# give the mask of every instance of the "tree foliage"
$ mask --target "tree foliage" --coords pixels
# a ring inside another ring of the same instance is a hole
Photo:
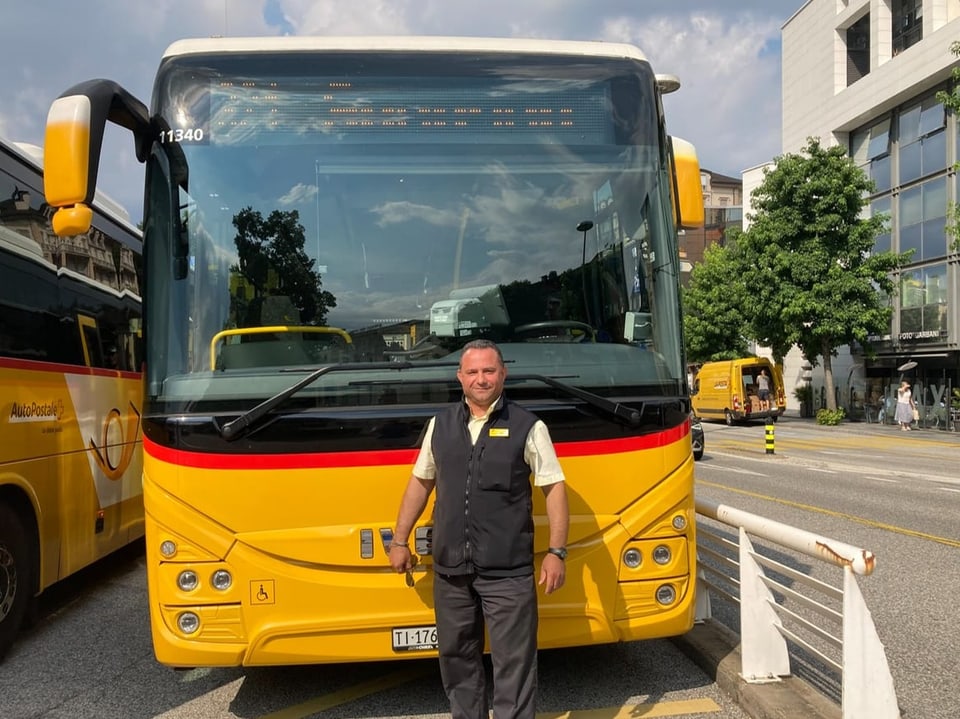
[[[747,343],[745,338],[746,320],[742,312],[743,300],[743,285],[739,277],[739,268],[731,247],[714,244],[706,248],[703,261],[692,269],[689,286],[683,291],[685,349],[688,361],[697,362],[715,361],[742,357],[747,354]]]
[[[234,215],[233,224],[237,231],[235,242],[239,257],[238,264],[230,269],[240,274],[254,289],[254,300],[251,305],[258,308],[266,296],[287,296],[298,311],[300,324],[325,324],[327,311],[337,305],[334,295],[322,289],[321,278],[304,250],[305,242],[305,230],[299,222],[299,214],[296,210],[290,211],[273,210],[265,220],[260,212],[248,207]]]
[[[936,99],[956,114],[960,114],[960,66],[952,68],[952,76],[955,84],[951,92],[943,91],[937,92]],[[955,57],[960,57],[960,41],[954,41],[950,46],[950,51]]]
[[[778,359],[795,343],[811,363],[823,362],[828,409],[836,409],[831,360],[839,346],[857,342],[869,349],[868,336],[888,332],[892,309],[879,292],[892,295],[895,289],[890,275],[907,258],[890,252],[873,253],[874,241],[886,224],[885,216],[862,217],[862,210],[874,185],[839,146],[825,148],[813,137],[801,153],[781,155],[752,196],[755,211],[749,229],[739,238],[736,255],[746,290],[744,305],[752,337],[771,347]]]

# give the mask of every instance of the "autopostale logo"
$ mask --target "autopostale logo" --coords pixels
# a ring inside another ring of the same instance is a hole
[[[20,401],[13,401],[9,416],[9,423],[48,422],[58,422],[63,419],[65,412],[65,404],[63,398],[52,398],[48,400]]]

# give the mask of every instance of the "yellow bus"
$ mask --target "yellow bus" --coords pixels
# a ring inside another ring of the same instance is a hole
[[[53,211],[43,199],[42,151],[36,146],[0,141],[0,290],[0,618],[0,660],[6,654],[35,594],[144,534],[141,476],[140,406],[142,402],[139,279],[141,271],[141,235],[119,206],[98,194],[88,231],[65,240],[56,236],[50,222]]]
[[[105,120],[133,129],[138,156],[146,163],[144,477],[147,573],[153,642],[158,661],[171,666],[270,665],[412,658],[435,655],[429,507],[414,535],[419,565],[406,579],[390,571],[387,552],[397,508],[428,418],[461,395],[454,375],[462,345],[480,336],[498,341],[509,368],[506,392],[547,422],[566,473],[571,509],[567,585],[541,602],[540,646],[561,647],[669,636],[686,632],[694,617],[695,540],[689,397],[682,346],[677,228],[703,222],[699,169],[693,147],[666,134],[660,95],[679,86],[675,77],[655,75],[639,49],[619,44],[458,38],[284,38],[184,40],[171,45],[161,60],[150,110],[115,83],[92,81],[69,88],[51,107],[47,124],[48,199],[61,208],[53,222],[64,235],[83,230]],[[535,499],[536,552],[548,549],[544,505]]]

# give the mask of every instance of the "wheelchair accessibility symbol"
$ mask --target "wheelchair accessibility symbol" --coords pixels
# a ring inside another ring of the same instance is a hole
[[[274,584],[274,580],[268,580],[251,580],[250,585],[250,601],[251,605],[266,605],[275,603]]]

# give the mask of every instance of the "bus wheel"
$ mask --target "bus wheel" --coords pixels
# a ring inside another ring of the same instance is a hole
[[[21,519],[9,505],[0,503],[0,661],[2,661],[10,647],[25,615],[31,598],[30,578],[31,574],[30,545]]]
[[[729,426],[733,426],[735,421],[733,415],[729,410],[725,410],[724,413],[726,424]]]

